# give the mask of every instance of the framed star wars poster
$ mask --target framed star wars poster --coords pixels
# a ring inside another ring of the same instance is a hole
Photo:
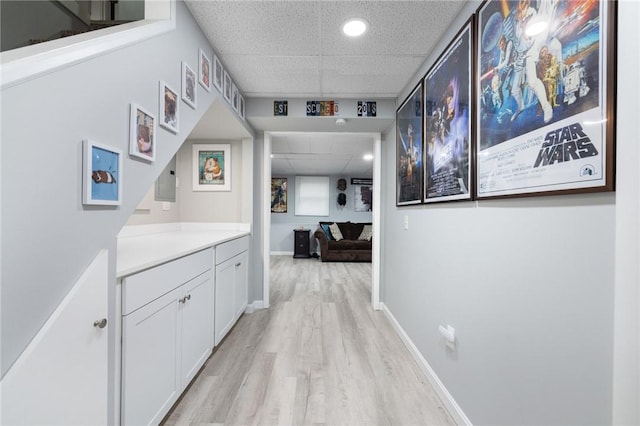
[[[410,205],[422,203],[423,187],[423,104],[422,85],[421,82],[401,105],[396,112],[396,185],[396,206]]]
[[[424,79],[425,137],[425,176],[424,203],[459,200],[468,200],[472,198],[471,182],[472,150],[470,144],[471,138],[472,72],[472,22],[469,20],[429,71]]]
[[[615,2],[592,0],[489,0],[478,9],[477,68],[478,95],[477,100],[476,174],[478,198],[610,191],[614,189],[615,67]]]

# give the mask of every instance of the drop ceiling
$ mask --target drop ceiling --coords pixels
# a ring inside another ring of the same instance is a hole
[[[372,177],[373,166],[372,161],[363,159],[364,154],[373,154],[373,139],[370,135],[322,133],[308,133],[274,136],[272,138],[272,174],[289,175],[347,175],[351,177]]]
[[[395,99],[415,75],[442,35],[446,31],[465,2],[459,0],[387,1],[275,1],[238,0],[226,1],[184,0],[187,6],[249,104],[252,98],[293,99]],[[283,142],[274,139],[273,148],[275,153],[286,145],[288,150],[279,154],[294,154],[289,147],[301,144],[299,150],[308,149],[304,157],[329,164],[320,157],[327,154],[313,152],[312,145],[318,144],[318,149],[327,149],[322,137],[305,139],[304,120],[296,119],[294,129],[289,124],[287,130],[297,130]],[[335,161],[334,168],[345,167],[347,172],[358,163],[356,155],[344,150],[354,150],[360,143],[336,143],[337,139],[331,142]],[[346,19],[355,17],[363,18],[369,22],[369,30],[363,37],[352,39],[342,34],[341,28]],[[312,169],[314,163],[303,161],[302,153],[297,153],[298,158],[288,158],[288,165],[277,155],[273,165],[273,173],[283,173],[287,170]],[[273,122],[267,123],[264,118],[254,121],[248,116],[249,123],[258,131],[273,130]],[[358,127],[360,131],[367,131],[365,124]]]

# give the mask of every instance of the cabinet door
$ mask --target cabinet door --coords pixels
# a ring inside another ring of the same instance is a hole
[[[176,289],[139,309],[123,317],[122,376],[122,424],[129,425],[158,424],[176,400],[180,392],[180,384],[178,380],[178,297],[181,289]]]
[[[213,345],[212,317],[213,313],[213,287],[212,272],[209,271],[192,280],[181,287],[182,291],[179,301],[179,307],[181,311],[180,319],[181,341],[181,383],[183,387],[187,386],[210,355]]]
[[[234,285],[235,259],[232,258],[216,266],[215,285],[215,345],[218,345],[223,338],[233,325],[235,319],[234,300]]]
[[[34,338],[20,358],[4,376],[0,386],[0,424],[9,425],[106,425],[108,420],[109,366],[108,357],[112,348],[109,344],[108,333],[113,326],[110,321],[103,329],[93,325],[95,321],[108,317],[108,290],[109,282],[108,251],[102,250]]]
[[[247,307],[248,295],[248,256],[247,252],[244,252],[234,258],[234,299],[235,319],[237,320],[243,313]]]

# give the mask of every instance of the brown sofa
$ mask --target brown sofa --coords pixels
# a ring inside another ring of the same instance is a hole
[[[371,223],[333,222],[319,222],[319,228],[315,231],[314,236],[317,240],[321,253],[320,257],[323,262],[335,262],[339,261],[346,262],[371,262],[372,250],[372,244],[371,240],[358,240],[365,225],[371,225]],[[342,240],[329,239],[326,233],[323,229],[322,225],[330,226],[333,223],[337,224],[343,236]]]

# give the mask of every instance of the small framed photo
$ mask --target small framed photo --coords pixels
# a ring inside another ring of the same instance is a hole
[[[171,88],[164,82],[160,80],[160,91],[159,96],[160,102],[159,109],[160,125],[164,128],[174,133],[178,133],[179,129],[179,101],[177,92]]]
[[[221,93],[223,92],[223,86],[224,70],[220,60],[216,55],[214,55],[213,76],[213,83],[217,90]]]
[[[230,77],[227,71],[225,69],[224,72],[224,86],[223,95],[226,101],[230,103],[231,103],[232,89],[232,82]]]
[[[231,159],[230,154],[231,148],[230,144],[195,144],[192,146],[193,162],[193,191],[231,191]]]
[[[239,94],[238,89],[235,83],[233,81],[232,83],[231,103],[233,109],[237,112],[238,110],[238,96]]]
[[[271,178],[271,213],[287,213],[287,178]]]
[[[241,119],[244,120],[245,118],[245,100],[244,98],[240,93],[238,97],[239,98],[238,105],[238,112]]]
[[[123,158],[121,150],[88,140],[83,140],[83,204],[88,205],[121,205],[122,201],[122,170]]]
[[[130,155],[149,161],[155,161],[156,148],[155,146],[156,124],[155,116],[136,104],[131,103],[130,130],[130,136],[129,151]]]
[[[205,53],[202,49],[199,49],[199,82],[208,93],[211,87],[211,61],[209,57]]]
[[[190,106],[195,109],[196,107],[196,93],[197,89],[196,84],[196,75],[194,71],[190,68],[186,62],[182,62],[182,100]]]

